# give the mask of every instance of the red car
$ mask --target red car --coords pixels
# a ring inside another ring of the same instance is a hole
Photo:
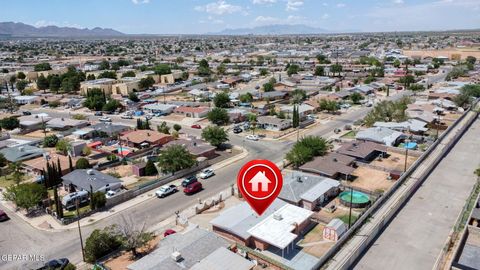
[[[202,190],[202,184],[199,182],[195,182],[190,184],[184,188],[184,192],[186,195],[190,195],[200,191]]]
[[[176,231],[171,229],[167,229],[164,233],[164,237],[167,237],[169,235],[177,233],[176,232]]]
[[[199,124],[195,124],[190,127],[196,129],[201,129],[201,126]]]
[[[8,215],[2,210],[0,210],[0,221],[5,221],[9,219]]]

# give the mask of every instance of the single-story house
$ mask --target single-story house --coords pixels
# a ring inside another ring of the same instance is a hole
[[[155,131],[147,130],[135,130],[137,131],[132,131],[124,134],[120,136],[120,141],[124,144],[131,147],[141,148],[145,148],[151,146],[160,146],[165,144],[173,140],[173,136]]]
[[[283,177],[283,187],[278,197],[279,198],[289,203],[312,211],[330,199],[335,197],[339,192],[339,188],[340,184],[339,181],[313,174],[297,171],[295,171],[288,174]]]
[[[316,109],[313,107],[307,104],[301,104],[298,106],[298,113],[300,117],[300,118],[304,118],[309,114],[310,114],[314,113]],[[280,110],[285,113],[291,118],[291,117],[293,114],[294,106],[292,105],[281,106]]]
[[[203,259],[191,267],[190,270],[223,270],[227,269],[236,270],[253,270],[255,264],[251,261],[228,249],[224,247],[219,247],[219,248]]]
[[[402,122],[381,122],[379,121],[374,123],[373,126],[376,127],[388,128],[394,130],[402,132],[407,132],[407,131],[418,134],[422,134],[427,131],[428,131],[427,124],[425,122],[414,119],[409,119],[409,120]]]
[[[214,253],[220,248],[226,248],[230,246],[229,242],[216,234],[200,228],[194,228],[182,233],[172,234],[162,239],[156,248],[152,252],[127,266],[128,270],[173,270],[194,269],[202,266],[201,262],[207,263],[211,260],[204,261],[208,256]],[[237,259],[233,259],[229,263],[238,261]],[[225,263],[225,256],[220,260]],[[246,264],[242,259],[241,265]],[[221,254],[227,256],[223,251]],[[205,268],[208,269],[217,269],[215,268]],[[247,270],[250,268],[243,268]],[[239,255],[235,255],[241,258]]]
[[[82,128],[87,126],[91,124],[88,121],[84,120],[78,120],[70,118],[54,118],[49,121],[48,121],[46,126],[49,128],[56,130],[67,130],[73,128]]]
[[[368,162],[374,159],[378,156],[386,153],[386,147],[380,144],[368,141],[354,141],[352,142],[348,142],[343,144],[340,148],[335,151],[338,153],[344,155],[350,156],[354,158],[359,161]]]
[[[313,173],[335,179],[339,178],[339,177],[347,179],[350,177],[355,169],[353,166],[354,164],[355,158],[345,155],[337,153],[329,153],[324,156],[315,157],[313,160],[306,163],[299,168],[301,171]]]
[[[388,128],[382,127],[373,127],[365,130],[359,131],[356,135],[356,140],[370,141],[382,144],[389,146],[394,146],[398,144],[402,140],[406,138],[406,135],[401,132],[393,130]]]
[[[176,139],[178,140],[173,140],[165,144],[163,147],[167,147],[173,145],[181,145],[185,146],[188,151],[193,155],[196,157],[201,157],[212,158],[216,155],[215,152],[216,147],[213,146],[200,139]]]
[[[280,100],[285,99],[288,95],[288,93],[287,92],[277,91],[272,91],[268,92],[259,92],[254,95],[259,99],[270,100]]]
[[[45,157],[38,157],[33,159],[27,160],[22,163],[24,168],[28,171],[33,173],[37,175],[41,175],[42,171],[46,171],[47,165],[48,162],[51,162],[57,165],[59,161],[62,170],[62,174],[66,174],[70,172],[70,161],[68,156],[60,155],[52,152]],[[76,159],[72,158],[71,157],[72,167],[75,166]],[[47,160],[48,157],[48,161]]]
[[[33,131],[42,128],[42,126],[52,119],[52,118],[48,116],[49,115],[45,113],[42,113],[38,114],[34,114],[26,116],[22,116],[18,118],[19,122],[20,128],[24,130]]]
[[[167,115],[173,112],[173,110],[177,107],[175,106],[176,105],[155,103],[156,104],[148,104],[143,106],[143,108],[145,111],[149,111],[152,113],[160,113],[166,115]]]
[[[200,118],[206,117],[209,112],[210,112],[211,108],[207,107],[191,107],[181,106],[174,109],[174,113],[184,115],[185,117]]]
[[[94,169],[76,169],[62,177],[64,188],[70,192],[84,190],[88,192],[92,190],[95,192],[99,191],[105,193],[110,190],[116,191],[120,189],[123,183],[117,178],[107,174],[101,172]]]
[[[44,154],[44,150],[40,148],[34,146],[28,145],[21,145],[23,146],[12,147],[8,147],[0,150],[0,153],[4,155],[5,158],[10,162],[15,162],[22,161],[38,157],[43,155]]]
[[[352,88],[348,89],[347,90],[353,93],[359,93],[363,95],[366,95],[370,94],[374,92],[374,88],[370,86],[366,85],[359,85],[361,86],[356,86]]]
[[[288,128],[292,126],[292,124],[291,120],[286,119],[282,119],[272,116],[261,116],[257,118],[257,123],[259,127],[264,129],[276,131],[280,131]]]

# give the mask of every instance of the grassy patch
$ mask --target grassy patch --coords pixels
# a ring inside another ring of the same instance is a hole
[[[340,138],[351,139],[355,139],[356,133],[356,131],[352,131],[354,130],[350,131],[340,137]]]
[[[12,174],[11,174],[4,176],[0,176],[0,187],[2,188],[6,188],[11,186],[15,184]],[[25,181],[26,179],[26,177],[24,176],[22,176],[22,181]]]
[[[349,223],[349,214],[347,214],[337,217],[338,218],[344,222],[344,223],[348,225]],[[352,212],[351,219],[351,224],[353,225],[356,221],[358,219],[358,215],[357,215]]]
[[[77,214],[76,209],[75,210],[69,211],[64,210],[64,218],[71,218],[76,217]],[[87,205],[80,208],[79,209],[80,214],[82,214],[91,211],[90,206],[91,205]]]

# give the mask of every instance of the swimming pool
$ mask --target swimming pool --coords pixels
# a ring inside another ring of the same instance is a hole
[[[405,143],[404,142],[403,147],[410,150],[414,150],[417,149],[417,143],[415,142],[407,142],[409,143]]]
[[[341,203],[346,206],[350,206],[350,202],[351,203],[353,208],[362,208],[367,206],[370,202],[369,196],[367,194],[357,191],[354,190],[353,192],[349,190],[343,192],[339,194],[340,201]]]

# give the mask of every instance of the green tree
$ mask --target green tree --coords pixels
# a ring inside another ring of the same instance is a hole
[[[226,71],[226,66],[224,64],[220,64],[217,68],[217,74],[224,75]]]
[[[307,136],[298,141],[286,155],[286,159],[293,164],[297,169],[301,165],[311,160],[317,156],[323,156],[328,153],[332,146],[327,140],[321,137],[313,136]]]
[[[48,63],[39,63],[34,66],[34,71],[38,72],[41,71],[45,71],[50,70],[52,69],[50,64]]]
[[[122,74],[122,78],[131,77],[136,77],[136,76],[135,72],[130,70],[131,71],[127,71]]]
[[[3,167],[5,167],[8,163],[8,161],[2,153],[0,153],[0,168]]]
[[[147,78],[142,78],[139,82],[139,87],[142,91],[143,90],[150,88],[155,84],[155,80],[150,76],[145,77]]]
[[[333,113],[337,111],[338,111],[338,103],[335,101],[331,100],[321,99],[319,102],[319,106],[320,110],[330,112],[328,113]]]
[[[401,62],[397,59],[395,59],[393,63],[393,65],[395,68],[399,68],[401,64]]]
[[[22,184],[14,185],[7,188],[3,195],[5,200],[13,202],[18,208],[26,210],[28,214],[34,207],[40,204],[43,199],[47,197],[47,191],[44,186],[36,183],[24,183]]]
[[[104,78],[117,79],[117,75],[115,71],[105,71],[103,72],[98,75],[98,79]]]
[[[263,87],[264,92],[269,92],[274,91],[274,83],[268,82],[264,84]]]
[[[103,59],[99,66],[100,71],[101,70],[106,70],[110,69],[110,64],[107,60]]]
[[[18,185],[23,179],[24,172],[23,171],[23,166],[21,161],[16,161],[18,162],[13,162],[9,164],[9,169],[12,173],[12,178],[15,183],[16,184]]]
[[[53,134],[53,135],[46,136],[43,141],[43,146],[46,147],[55,147],[57,143],[59,140],[57,136]]]
[[[55,147],[57,151],[63,154],[63,155],[67,155],[69,150],[71,147],[70,143],[66,140],[64,139],[62,139],[58,141]]]
[[[150,176],[157,175],[158,173],[157,169],[153,161],[152,160],[148,160],[146,164],[145,170],[145,174],[148,176]]]
[[[289,76],[290,76],[294,74],[297,74],[300,69],[300,67],[298,65],[294,64],[293,64],[289,66],[287,70],[288,77]]]
[[[264,68],[261,68],[260,71],[260,76],[264,76],[268,75],[269,71],[268,73],[268,69]]]
[[[101,89],[97,88],[94,88],[87,91],[86,99],[83,104],[83,105],[91,110],[100,111],[106,103],[106,98],[104,93]]]
[[[197,71],[199,76],[208,76],[212,73],[211,72],[208,61],[206,59],[202,59],[199,63],[199,66]]]
[[[246,93],[239,96],[239,98],[240,102],[245,103],[249,103],[253,101],[253,95],[249,92]]]
[[[195,163],[195,157],[189,153],[185,146],[179,145],[172,145],[163,149],[160,153],[158,159],[158,163],[163,173],[171,173],[173,174],[178,171],[184,169],[191,168]]]
[[[115,230],[114,226],[104,228],[103,230],[95,229],[86,240],[85,245],[85,257],[87,262],[91,263],[95,263],[99,259],[112,252],[118,249],[121,245],[121,240]]]
[[[405,88],[409,88],[410,85],[414,83],[415,83],[415,77],[411,75],[407,75],[402,77],[401,77],[398,82],[404,85]]]
[[[170,134],[170,128],[164,120],[158,127],[157,125],[157,131],[165,134]]]
[[[221,146],[224,142],[228,141],[228,135],[226,131],[222,128],[217,126],[209,126],[203,130],[201,135],[204,140],[208,142],[213,146],[217,147]]]
[[[292,99],[292,103],[296,104],[300,104],[302,102],[307,99],[307,94],[305,90],[299,89],[295,89],[295,90],[291,92]]]
[[[131,92],[130,94],[129,92],[129,99],[133,102],[139,102],[140,100],[135,92]]]
[[[330,72],[334,73],[333,74],[334,77],[336,74],[340,75],[340,74],[343,70],[343,66],[340,64],[334,64],[330,66]]]
[[[176,132],[178,132],[182,129],[181,125],[177,124],[175,124],[174,123],[173,128]]]
[[[87,169],[91,167],[90,163],[89,163],[88,159],[84,158],[79,158],[76,162],[76,169]]]
[[[472,56],[467,56],[465,61],[470,64],[473,65],[475,64],[477,60],[476,57]]]
[[[48,79],[43,76],[43,74],[39,76],[37,80],[37,88],[40,90],[44,90],[44,92],[47,88],[48,90],[49,84],[49,83]]]
[[[49,81],[49,89],[57,94],[59,90],[60,90],[62,82],[60,79],[61,78],[57,75],[54,75],[50,76],[50,74],[47,78]]]
[[[225,109],[221,108],[214,108],[208,113],[207,118],[208,120],[214,124],[219,125],[224,125],[228,124],[229,120],[229,116],[227,111]]]
[[[0,125],[2,129],[8,130],[12,130],[19,127],[19,124],[20,122],[17,118],[12,116],[13,117],[7,117],[0,120]]]
[[[91,206],[92,210],[99,209],[105,206],[106,202],[106,198],[105,193],[98,191],[96,192],[94,192],[91,197]]]
[[[18,79],[23,80],[27,77],[26,76],[25,73],[20,71],[19,73],[18,71],[17,77]]]
[[[324,76],[325,74],[325,70],[323,66],[318,66],[315,68],[315,72],[314,75],[317,76]]]
[[[95,80],[96,78],[94,74],[89,74],[86,78],[87,81]]]
[[[15,86],[18,91],[22,92],[24,89],[25,91],[25,89],[28,84],[29,83],[25,80],[20,80],[16,82]]]
[[[102,110],[108,112],[113,112],[122,106],[120,102],[119,101],[114,99],[110,99],[104,106],[103,104]]]
[[[403,98],[397,101],[382,101],[375,106],[372,111],[370,111],[364,119],[364,122],[367,127],[371,127],[374,123],[378,121],[389,122],[398,122],[407,121],[408,117],[405,112],[407,105],[412,101],[408,98]]]
[[[359,104],[361,100],[365,99],[364,98],[363,95],[359,94],[361,93],[355,92],[350,95],[350,100],[355,104]]]
[[[170,66],[166,64],[160,64],[156,66],[155,66],[154,70],[155,74],[159,75],[163,75],[170,74],[171,72]]]
[[[226,108],[230,107],[230,98],[228,93],[226,92],[223,92],[216,94],[213,100],[215,107],[220,108]]]

